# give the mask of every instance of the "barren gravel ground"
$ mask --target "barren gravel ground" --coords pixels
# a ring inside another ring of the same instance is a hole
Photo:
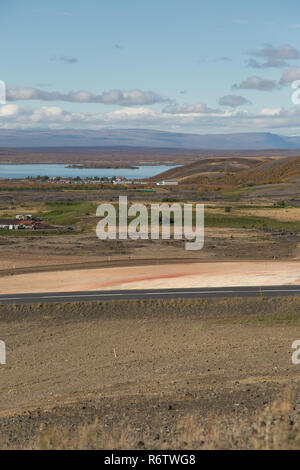
[[[0,443],[4,446],[32,447],[41,429],[51,426],[73,433],[81,426],[94,423],[96,418],[109,437],[129,426],[136,437],[130,445],[125,439],[122,446],[175,446],[178,422],[191,414],[204,425],[221,416],[231,418],[244,417],[251,421],[253,412],[260,412],[288,387],[295,391],[294,406],[300,409],[299,384],[299,367],[291,363],[291,343],[300,336],[300,299],[265,299],[245,299],[154,302],[126,302],[29,306],[3,306],[0,310],[0,335],[7,345],[7,365],[1,367]]]
[[[129,240],[121,241],[117,240],[101,241],[92,233],[60,235],[18,236],[0,236],[1,260],[0,275],[2,270],[38,266],[62,266],[66,264],[78,263],[109,262],[116,259],[129,260],[152,258],[157,261],[163,258],[173,258],[198,259],[202,261],[262,260],[272,260],[274,255],[281,260],[291,260],[299,257],[300,236],[295,234],[292,235],[288,232],[265,232],[253,229],[213,228],[206,228],[205,233],[205,245],[203,249],[195,252],[185,250],[185,242],[180,240],[141,240],[135,241]]]

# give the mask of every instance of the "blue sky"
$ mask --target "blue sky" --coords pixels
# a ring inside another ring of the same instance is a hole
[[[144,128],[201,133],[251,131],[269,131],[289,135],[300,135],[300,105],[293,105],[291,83],[300,79],[300,3],[296,0],[269,0],[248,2],[216,0],[207,1],[195,0],[102,0],[54,0],[50,1],[30,0],[1,0],[0,10],[1,66],[0,79],[7,84],[7,104],[0,107],[0,128],[85,128],[96,129],[105,127],[124,128]]]

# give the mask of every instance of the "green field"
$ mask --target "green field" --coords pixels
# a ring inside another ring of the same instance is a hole
[[[246,229],[269,230],[288,230],[295,231],[300,230],[300,220],[298,221],[285,222],[277,220],[273,218],[257,216],[247,215],[218,214],[212,214],[210,213],[205,215],[205,227],[232,228],[242,228]]]
[[[72,225],[78,223],[83,216],[95,215],[96,213],[97,204],[93,202],[47,202],[46,207],[50,210],[42,211],[36,214],[37,217],[41,217],[47,222],[51,224],[58,225]]]
[[[275,205],[266,206],[238,205],[233,207],[227,206],[208,206],[209,211],[205,211],[205,227],[228,228],[267,230],[277,230],[296,231],[300,230],[300,220],[290,221],[281,221],[271,217],[250,215],[246,214],[242,215],[232,213],[236,209],[274,209]],[[43,219],[43,221],[52,225],[64,227],[77,225],[82,230],[87,230],[94,229],[96,225],[96,211],[99,203],[87,201],[83,202],[45,202],[38,212],[34,212],[34,206],[29,209],[35,216]],[[116,221],[118,225],[118,205],[114,202],[113,204],[116,210]],[[150,227],[151,220],[150,208],[148,203],[148,222]],[[25,231],[11,231],[15,234],[21,235],[29,232]],[[170,223],[174,225],[174,217],[171,211]],[[10,231],[4,230],[0,230],[0,235],[5,235]],[[278,211],[286,207],[286,205],[277,205]],[[2,217],[15,217],[11,214],[2,214]],[[43,234],[53,233],[53,230],[50,231],[44,230]],[[194,211],[193,220],[193,224],[195,225],[196,220]],[[217,209],[217,213],[211,212],[211,209]],[[128,217],[128,223],[134,218]],[[160,217],[160,225],[162,222],[162,217]],[[225,211],[222,214],[220,208]],[[56,233],[64,233],[60,231]],[[37,232],[42,234],[42,231]]]

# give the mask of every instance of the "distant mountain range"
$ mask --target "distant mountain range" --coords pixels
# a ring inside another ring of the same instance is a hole
[[[300,137],[286,137],[271,133],[247,133],[225,134],[211,134],[205,135],[181,133],[166,132],[154,130],[132,129],[112,129],[90,130],[12,130],[0,129],[0,147],[121,147],[167,148],[197,149],[233,150],[286,149],[300,149]]]

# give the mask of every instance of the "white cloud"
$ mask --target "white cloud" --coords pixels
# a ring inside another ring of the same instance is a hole
[[[261,116],[280,116],[282,110],[280,109],[282,108],[263,108],[258,114]]]
[[[239,84],[234,84],[231,89],[249,89],[261,91],[271,91],[277,88],[278,86],[277,82],[273,80],[269,80],[263,79],[257,76],[251,76]]]
[[[14,116],[18,115],[20,109],[19,106],[12,104],[8,104],[6,105],[0,106],[0,118]]]
[[[280,80],[280,84],[285,85],[289,84],[296,80],[300,80],[300,68],[290,68],[283,72],[282,76]]]
[[[201,104],[189,105],[184,105],[182,106],[174,104],[164,107],[163,112],[163,113],[172,114],[216,114],[221,112],[220,110],[216,109],[209,108],[206,104],[200,103]]]
[[[236,107],[247,104],[251,104],[251,102],[242,96],[236,95],[228,95],[221,97],[218,102],[221,106],[225,106]]]
[[[270,59],[287,60],[293,60],[298,59],[300,58],[300,54],[298,50],[289,44],[284,45],[277,47],[275,47],[269,44],[266,44],[261,50],[253,53],[253,55]]]
[[[255,59],[252,58],[248,61],[247,66],[249,67],[258,69],[275,68],[281,68],[287,65],[287,62],[283,60],[275,59],[270,59],[265,62],[261,63],[259,62]]]
[[[129,120],[133,121],[143,119],[151,118],[155,117],[157,113],[149,108],[140,107],[138,108],[125,108],[106,113],[102,115],[105,120],[110,121],[120,121]]]
[[[258,51],[252,51],[248,53],[249,55],[260,58],[266,60],[264,62],[260,62],[255,59],[251,58],[248,62],[247,66],[258,69],[273,68],[278,68],[288,66],[288,61],[300,59],[300,52],[294,47],[289,44],[287,44],[277,47],[275,47],[267,43],[263,48]]]

